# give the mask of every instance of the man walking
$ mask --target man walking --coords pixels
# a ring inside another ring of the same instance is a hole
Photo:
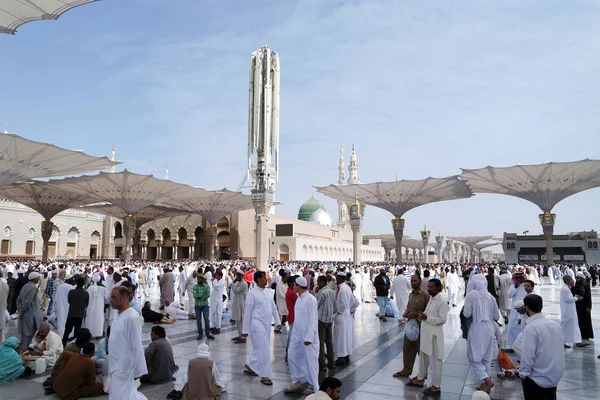
[[[335,369],[335,360],[332,336],[333,335],[332,328],[335,312],[335,293],[327,285],[327,278],[322,275],[317,278],[317,285],[319,289],[316,296],[318,311],[318,328],[320,345],[319,356],[319,366],[320,370]],[[325,363],[325,348],[327,351],[327,366]]]
[[[560,323],[564,339],[564,348],[571,348],[575,344],[582,345],[581,335],[577,319],[576,302],[582,298],[578,296],[574,296],[571,292],[574,282],[568,274],[563,277],[564,284],[560,292],[560,301],[561,321]]]
[[[179,269],[178,287],[179,301],[180,305],[183,306],[185,305],[186,283],[187,276],[185,270],[183,266],[180,266]]]
[[[18,326],[18,332],[21,337],[20,343],[23,349],[28,349],[35,333],[41,325],[41,315],[40,304],[37,285],[40,278],[40,274],[36,272],[31,272],[28,276],[28,283],[22,288],[16,301],[16,307],[20,320]]]
[[[542,315],[543,301],[539,295],[531,294],[524,297],[525,311],[529,318],[528,323],[522,334],[522,350],[519,373],[522,383],[525,400],[553,400],[557,398],[556,394],[557,386],[565,371],[565,363],[563,346],[564,340],[560,325]]]
[[[336,298],[336,310],[334,328],[334,346],[335,354],[338,358],[335,365],[344,365],[350,363],[350,357],[353,353],[354,347],[354,320],[351,314],[352,292],[350,288],[346,283],[346,273],[341,271],[336,274],[338,288],[338,292]]]
[[[203,339],[203,329],[202,325],[203,319],[207,337],[207,339],[214,339],[210,332],[209,313],[209,307],[208,303],[210,296],[210,287],[206,282],[203,274],[197,274],[197,283],[194,287],[193,294],[195,301],[195,310],[198,333],[197,341]]]
[[[507,352],[512,352],[512,346],[516,338],[519,334],[521,330],[519,324],[519,318],[518,313],[514,306],[518,300],[523,300],[527,294],[524,287],[525,276],[521,273],[517,273],[513,276],[512,280],[514,284],[510,288],[507,294],[508,299],[512,300],[508,325],[507,328],[508,332],[505,346]]]
[[[377,301],[379,308],[379,321],[387,322],[385,310],[388,300],[390,285],[390,281],[386,273],[385,268],[381,268],[379,275],[375,277],[374,284],[376,291]]]
[[[270,378],[273,372],[270,354],[271,322],[274,319],[277,330],[281,328],[281,322],[273,298],[266,289],[267,283],[266,273],[263,271],[256,271],[253,276],[256,286],[247,294],[242,337],[250,336],[252,340],[252,350],[249,361],[245,366],[244,373],[253,376],[261,376],[260,382],[271,387],[273,383]]]
[[[238,336],[234,339],[236,344],[246,343],[246,339],[242,337],[243,324],[246,299],[248,291],[248,284],[243,278],[243,271],[237,271],[235,279],[232,284],[233,300],[231,308],[231,312],[232,314],[231,319],[236,321],[237,326]]]
[[[441,393],[442,363],[444,355],[444,337],[443,326],[446,322],[449,309],[448,305],[441,294],[441,282],[437,279],[430,279],[428,283],[428,292],[430,296],[425,312],[420,312],[418,317],[422,322],[421,326],[420,361],[418,376],[411,379],[407,385],[414,386],[423,387],[426,376],[427,378],[430,362],[432,367],[430,377],[431,377],[432,385],[423,391],[425,395],[436,395]]]
[[[209,303],[210,307],[210,321],[212,325],[212,333],[216,334],[220,334],[221,330],[223,306],[223,299],[225,288],[223,276],[223,272],[220,269],[215,272],[215,280],[214,278],[211,285],[212,287],[210,293],[210,299]]]
[[[449,306],[456,307],[457,303],[457,299],[459,290],[459,279],[454,266],[452,266],[449,273],[447,275],[446,281],[448,292],[448,296],[447,298]]]
[[[66,346],[70,334],[73,329],[77,330],[81,327],[86,314],[86,310],[89,303],[89,293],[84,288],[85,282],[84,278],[81,277],[76,280],[76,288],[68,292],[68,299],[69,309],[65,326],[65,328],[62,340],[63,346]]]
[[[421,279],[419,275],[411,275],[411,286],[413,291],[410,293],[406,311],[403,316],[405,318],[410,322],[410,320],[416,320],[420,328],[421,322],[418,317],[420,313],[424,312],[430,299],[430,295],[421,289]],[[408,377],[412,373],[416,357],[420,350],[420,336],[414,341],[409,340],[405,334],[403,344],[403,369],[392,376],[397,377]]]
[[[172,272],[166,267],[163,270],[163,274],[161,275],[159,280],[160,292],[160,305],[159,309],[163,310],[166,305],[172,303],[174,300],[174,277]]]
[[[404,268],[400,269],[392,282],[391,297],[393,301],[395,296],[395,298],[399,313],[402,317],[406,311],[409,295],[411,290],[411,286],[408,280],[404,275]],[[403,316],[402,319],[398,319],[398,322],[405,322],[405,318]]]
[[[576,304],[576,309],[579,327],[583,343],[577,347],[584,347],[587,343],[589,346],[588,340],[594,338],[591,315],[592,301],[591,293],[589,285],[586,281],[585,276],[582,272],[577,272],[576,275],[575,284],[571,290],[573,294],[579,296],[581,299]]]
[[[487,289],[489,293],[493,296],[497,303],[498,304],[499,293],[500,287],[500,282],[499,277],[495,275],[495,271],[493,267],[489,267],[488,269],[488,273],[485,278],[487,281]]]
[[[318,361],[319,356],[318,331],[318,310],[317,301],[314,296],[308,292],[308,283],[305,277],[300,277],[295,280],[294,290],[298,295],[298,299],[295,304],[294,313],[294,328],[291,334],[291,338],[288,358],[292,385],[284,390],[286,393],[301,391],[305,382],[309,384],[307,389],[302,392],[306,395],[313,394],[318,386],[318,376],[319,372]]]

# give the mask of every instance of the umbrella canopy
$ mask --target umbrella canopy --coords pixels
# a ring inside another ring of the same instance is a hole
[[[15,134],[0,134],[0,188],[4,187],[17,182],[26,182],[36,178],[44,178],[75,175],[109,168],[120,163],[111,160],[107,157],[98,157],[87,155],[81,151],[69,150],[47,143],[31,141]]]
[[[492,239],[494,237],[490,235],[491,236],[479,236],[457,237],[451,236],[448,238],[465,244],[471,248],[474,248],[475,245],[481,242]]]
[[[175,208],[156,205],[151,205],[141,209],[136,212],[136,225],[141,226],[149,222],[166,217],[174,217],[176,216],[190,214],[190,212],[185,210],[180,210]],[[123,220],[127,215],[120,207],[110,204],[96,204],[94,205],[89,205],[80,207],[81,209],[86,211],[105,215],[109,215]]]
[[[0,33],[15,34],[16,30],[19,26],[28,22],[40,20],[56,20],[65,12],[75,7],[99,0],[2,0],[0,3]]]

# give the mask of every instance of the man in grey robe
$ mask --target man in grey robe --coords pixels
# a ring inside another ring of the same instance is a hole
[[[140,378],[140,382],[156,384],[165,383],[173,380],[173,375],[179,368],[175,363],[171,344],[166,339],[166,333],[164,328],[160,326],[153,326],[150,335],[152,341],[145,350],[145,356],[148,372],[148,374],[144,375]]]
[[[159,283],[161,296],[160,299],[160,310],[163,310],[166,305],[174,302],[174,275],[169,269],[165,268],[163,273],[160,277]]]
[[[242,333],[244,316],[246,300],[246,296],[248,292],[248,285],[243,278],[243,271],[237,271],[235,280],[232,284],[233,299],[231,309],[232,314],[231,319],[237,322],[238,336],[234,339],[236,343],[245,343],[246,339],[242,337]]]
[[[29,282],[22,288],[16,303],[18,313],[20,320],[18,326],[18,332],[21,337],[20,344],[25,349],[29,348],[29,346],[35,333],[41,325],[41,316],[40,303],[38,295],[38,289],[37,285],[40,279],[40,274],[36,272],[31,272],[28,276]]]

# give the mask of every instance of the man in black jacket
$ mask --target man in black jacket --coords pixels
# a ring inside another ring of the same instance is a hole
[[[380,268],[380,274],[375,278],[374,282],[374,286],[376,290],[377,301],[379,306],[379,319],[384,322],[387,322],[385,310],[387,304],[390,286],[390,281],[386,273],[385,268]]]
[[[68,296],[69,309],[65,325],[65,329],[62,341],[64,346],[66,346],[70,333],[74,328],[76,332],[81,326],[86,315],[86,311],[89,301],[89,293],[84,289],[85,281],[84,277],[79,277],[76,281],[76,288],[69,291]]]

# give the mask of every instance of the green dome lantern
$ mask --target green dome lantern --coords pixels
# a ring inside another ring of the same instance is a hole
[[[311,217],[317,210],[321,209],[324,211],[326,211],[325,207],[311,195],[311,198],[302,205],[299,210],[298,215],[298,220],[309,221]]]

